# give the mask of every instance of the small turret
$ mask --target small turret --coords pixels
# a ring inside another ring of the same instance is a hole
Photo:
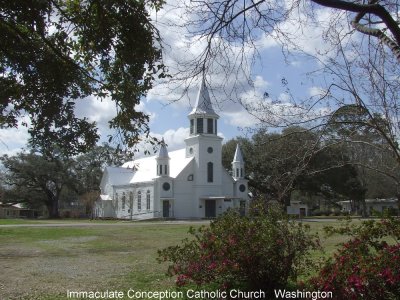
[[[169,157],[168,152],[164,139],[162,139],[160,149],[156,158],[157,162],[157,175],[160,176],[169,176],[169,162],[170,158]]]
[[[235,154],[232,163],[232,175],[234,179],[243,179],[245,175],[244,170],[244,161],[243,157],[239,144],[237,144]]]

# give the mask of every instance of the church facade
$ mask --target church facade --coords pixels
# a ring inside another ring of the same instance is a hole
[[[143,158],[128,162],[119,167],[106,167],[104,171],[100,186],[101,192],[100,198],[95,203],[93,213],[96,218],[140,219],[165,218],[188,219],[214,218],[229,209],[238,209],[244,215],[248,206],[248,182],[245,178],[245,162],[238,144],[232,162],[232,169],[229,173],[222,165],[222,138],[217,135],[219,115],[213,109],[205,82],[203,81],[198,92],[195,106],[188,116],[190,128],[190,134],[185,140],[185,149],[169,152],[166,145],[162,142],[159,152],[155,156]]]

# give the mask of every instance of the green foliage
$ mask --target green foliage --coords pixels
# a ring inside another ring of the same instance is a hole
[[[166,261],[171,263],[168,269],[168,275],[177,277],[176,282],[177,286],[184,286],[190,284],[205,287],[217,287],[222,289],[263,290],[268,294],[273,292],[273,288],[283,288],[287,286],[289,280],[294,280],[301,270],[311,263],[307,258],[309,251],[318,247],[319,239],[308,232],[309,228],[300,223],[292,222],[278,210],[270,208],[266,214],[259,212],[248,217],[240,217],[237,211],[232,210],[219,217],[208,227],[202,227],[197,230],[191,229],[190,233],[194,238],[182,240],[181,245],[173,246],[159,251],[159,262]]]
[[[57,151],[45,154],[35,153],[20,153],[11,157],[6,155],[0,158],[6,170],[3,180],[4,198],[3,202],[18,203],[24,203],[28,206],[34,208],[41,208],[42,204],[47,207],[50,217],[55,218],[59,216],[58,212],[59,202],[63,200],[63,197],[69,197],[68,201],[75,200],[80,196],[87,205],[87,211],[89,212],[92,204],[98,195],[98,189],[101,179],[104,165],[114,162],[120,162],[123,158],[119,156],[115,155],[115,149],[105,145],[93,148],[91,151],[73,158],[66,157]]]
[[[352,226],[348,223],[340,228],[327,227],[326,232],[331,235],[337,233],[351,236],[349,241],[342,244],[334,255],[334,257],[327,260],[317,276],[309,280],[311,289],[329,291],[334,293],[336,299],[398,299],[400,291],[400,219],[389,218],[376,221],[368,221],[356,226]]]
[[[39,207],[44,204],[48,209],[50,218],[58,218],[58,203],[61,192],[67,186],[73,186],[77,184],[77,180],[74,175],[72,167],[74,162],[69,159],[55,158],[45,157],[39,154],[31,153],[20,153],[11,157],[6,156],[1,157],[1,161],[7,170],[5,182],[10,188],[6,190],[5,195],[6,201],[12,201],[16,203],[27,203],[33,206]]]
[[[357,171],[352,165],[342,165],[342,160],[345,156],[339,147],[333,148],[326,148],[321,142],[317,133],[302,127],[288,127],[280,133],[269,133],[264,130],[260,130],[249,139],[242,138],[229,141],[223,146],[223,162],[228,157],[233,157],[234,145],[239,141],[244,156],[248,158],[246,162],[246,172],[250,178],[249,185],[255,190],[255,194],[264,194],[270,199],[278,200],[279,202],[288,204],[291,194],[295,190],[311,194],[321,194],[331,199],[337,194],[348,196],[349,189],[347,184],[348,180],[357,180]],[[224,167],[229,166],[226,161]]]
[[[167,77],[165,68],[161,61],[160,39],[157,31],[151,23],[148,9],[159,9],[164,1],[160,0],[140,1],[133,0],[117,1],[99,0],[93,1],[57,0],[51,1],[36,0],[32,1],[0,1],[0,35],[2,39],[0,50],[0,127],[16,127],[21,116],[27,115],[31,121],[25,123],[31,135],[31,145],[46,148],[50,143],[71,154],[85,151],[94,145],[99,137],[94,123],[89,122],[87,118],[76,117],[74,110],[77,100],[88,101],[89,97],[96,97],[100,101],[105,98],[110,98],[115,102],[118,112],[116,117],[110,121],[110,127],[119,129],[123,139],[131,146],[137,141],[142,132],[148,133],[148,116],[141,112],[136,111],[135,107],[150,88],[155,77]]]

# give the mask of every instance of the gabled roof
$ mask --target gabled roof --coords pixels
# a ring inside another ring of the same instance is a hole
[[[203,78],[200,88],[197,95],[195,107],[193,109],[189,114],[189,116],[196,115],[205,115],[214,117],[219,118],[218,114],[216,114],[212,106],[208,90],[206,86],[205,79]]]
[[[157,165],[156,156],[151,156],[128,162],[122,165],[122,168],[130,168],[131,172],[133,169],[133,173],[130,179],[129,183],[133,183],[146,182],[150,181],[159,176],[156,175]],[[169,163],[169,169],[170,177],[175,178],[179,175],[182,170],[195,158],[193,157],[186,158],[186,149],[180,149],[169,153],[170,160]]]

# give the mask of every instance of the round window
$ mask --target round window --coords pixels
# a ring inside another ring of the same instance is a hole
[[[213,152],[213,148],[212,147],[208,147],[207,150],[207,152],[211,154]]]
[[[242,183],[239,187],[239,191],[242,192],[244,192],[246,190],[246,186],[243,184]]]
[[[190,154],[193,154],[193,150],[194,152],[193,148],[190,148],[189,151]]]
[[[162,186],[163,190],[167,191],[170,190],[170,184],[167,182],[165,182],[165,184],[164,182]]]

